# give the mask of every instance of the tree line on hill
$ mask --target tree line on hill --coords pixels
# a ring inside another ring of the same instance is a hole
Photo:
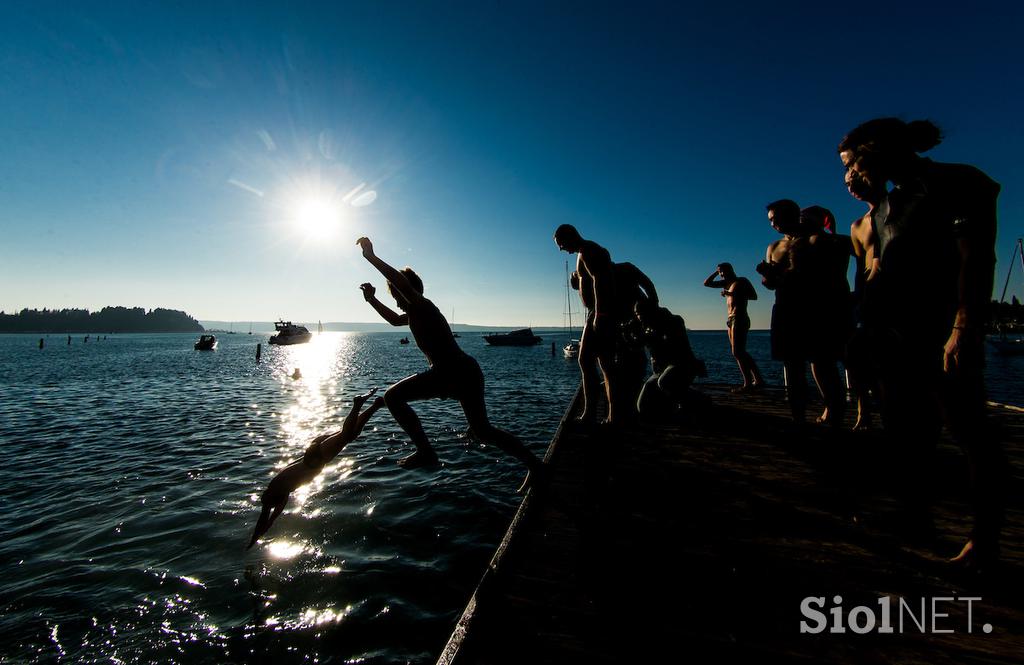
[[[129,308],[120,306],[112,307],[108,306],[94,313],[86,309],[37,310],[24,308],[20,312],[8,314],[0,311],[0,332],[7,333],[126,333],[189,332],[203,332],[204,328],[198,321],[182,311],[157,308],[148,311],[140,307]]]

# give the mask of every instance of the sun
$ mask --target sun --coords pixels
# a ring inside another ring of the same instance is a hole
[[[294,215],[295,224],[307,237],[319,240],[327,239],[335,235],[339,229],[342,215],[340,206],[336,205],[331,201],[323,198],[308,198],[298,202]]]

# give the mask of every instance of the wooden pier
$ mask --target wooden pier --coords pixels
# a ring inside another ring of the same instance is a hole
[[[950,442],[940,444],[933,462],[912,468],[897,464],[878,433],[846,433],[837,437],[812,424],[803,435],[792,431],[782,391],[769,389],[754,395],[733,395],[723,386],[703,385],[713,404],[685,421],[606,434],[573,421],[574,401],[548,449],[551,483],[525,498],[438,661],[442,665],[505,663],[609,663],[732,662],[754,658],[807,663],[1024,663],[1024,412],[994,405],[992,411],[1012,466],[1003,543],[1003,567],[991,578],[967,575],[944,561],[957,553],[969,530],[965,461]],[[808,597],[820,597],[831,629],[833,607],[841,606],[844,619],[855,606],[870,607],[881,622],[880,598],[891,598],[893,632],[801,634],[801,602]]]

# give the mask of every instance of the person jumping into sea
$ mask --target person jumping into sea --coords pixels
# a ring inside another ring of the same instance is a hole
[[[375,255],[371,241],[364,236],[357,241],[364,256],[387,280],[388,288],[402,314],[396,313],[377,299],[375,288],[369,282],[361,285],[365,300],[392,326],[408,325],[417,345],[427,358],[429,365],[427,370],[406,378],[388,388],[384,395],[384,401],[397,422],[410,437],[416,448],[415,452],[399,461],[400,466],[411,468],[437,464],[438,458],[409,402],[434,398],[456,399],[462,407],[472,434],[480,440],[497,446],[526,465],[529,472],[520,492],[543,473],[543,463],[514,435],[495,426],[489,421],[484,398],[484,377],[477,361],[462,350],[454,338],[448,322],[432,301],[424,297],[423,280],[410,268],[396,269]]]
[[[271,481],[261,497],[262,509],[253,534],[247,549],[251,548],[269,529],[283,511],[292,492],[299,487],[308,483],[320,473],[326,465],[349,443],[356,439],[373,414],[384,404],[383,398],[379,397],[364,411],[360,413],[363,404],[378,391],[376,387],[367,393],[355,396],[351,410],[344,421],[342,429],[338,432],[317,436],[305,452],[302,458],[288,465]]]

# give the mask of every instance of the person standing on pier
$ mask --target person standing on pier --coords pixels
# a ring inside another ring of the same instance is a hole
[[[715,271],[704,280],[704,287],[721,289],[721,295],[726,299],[727,313],[727,330],[732,354],[740,370],[743,382],[734,392],[745,392],[763,387],[763,379],[756,363],[746,349],[747,339],[751,324],[748,313],[748,302],[758,297],[755,289],[747,278],[737,276],[732,265],[726,262],[718,265]]]
[[[647,346],[650,352],[653,373],[644,384],[636,401],[636,409],[644,420],[657,421],[672,415],[679,406],[689,407],[707,402],[707,398],[692,390],[691,385],[697,376],[706,376],[705,364],[694,356],[683,318],[650,300],[639,300],[634,307],[638,343]]]
[[[845,359],[846,345],[852,331],[852,314],[847,276],[852,245],[849,235],[836,234],[836,220],[829,210],[820,206],[811,206],[801,210],[800,220],[807,239],[808,272],[804,275],[808,282],[808,305],[814,307],[813,316],[808,317],[810,339],[814,342],[810,359],[811,371],[825,406],[817,422],[837,427],[842,425],[845,411],[846,396],[837,363]]]
[[[873,228],[873,218],[878,205],[887,193],[883,184],[871,186],[851,171],[847,171],[845,181],[848,190],[855,199],[865,202],[868,206],[867,212],[852,223],[850,229],[851,247],[855,261],[855,278],[853,296],[854,331],[847,345],[847,366],[851,388],[857,404],[857,416],[853,431],[870,430],[872,422],[871,391],[877,391],[876,373],[872,365],[867,334],[868,311],[865,307],[866,292],[878,272],[877,237]]]
[[[768,245],[765,259],[755,269],[763,277],[762,282],[765,287],[775,292],[775,303],[772,310],[771,331],[771,350],[773,359],[783,362],[786,373],[787,390],[792,418],[798,426],[805,422],[807,397],[806,362],[809,358],[808,353],[814,342],[810,334],[809,317],[814,305],[808,300],[809,286],[806,276],[808,261],[807,253],[808,245],[800,220],[800,206],[790,199],[782,199],[766,205],[767,215],[772,228],[784,236]]]
[[[580,296],[589,313],[583,329],[578,361],[581,369],[584,406],[580,420],[590,421],[596,414],[598,383],[595,361],[604,376],[606,398],[608,402],[607,424],[616,424],[614,406],[615,360],[617,325],[615,320],[616,294],[614,266],[609,252],[597,243],[583,238],[573,225],[563,224],[557,228],[554,234],[554,241],[561,251],[577,254],[577,269]]]
[[[986,423],[983,368],[985,326],[994,277],[998,184],[974,166],[937,163],[919,155],[942,142],[941,131],[930,121],[905,122],[896,118],[879,118],[863,123],[846,134],[837,149],[846,170],[880,192],[890,181],[894,187],[881,199],[873,218],[880,272],[868,294],[872,333],[872,351],[880,361],[883,427],[901,446],[916,441],[932,445],[939,433],[942,413],[954,440],[965,450],[969,465],[974,518],[971,536],[953,562],[984,572],[998,562],[1004,495],[1010,469],[1000,444]],[[927,456],[931,450],[921,446],[920,453]]]
[[[628,329],[635,323],[635,306],[645,304],[658,306],[658,294],[652,280],[631,262],[615,262],[613,266],[615,289],[614,317],[616,332],[615,370],[617,379],[613,382],[615,406],[615,411],[623,424],[634,422],[639,418],[638,399],[647,377],[647,357],[643,343],[634,335],[628,334]]]
[[[411,468],[436,464],[437,456],[430,444],[419,419],[409,404],[413,401],[436,398],[457,399],[461,405],[473,435],[479,439],[497,446],[526,465],[530,473],[523,487],[542,472],[542,463],[512,434],[496,427],[489,421],[484,398],[484,377],[477,361],[460,349],[444,316],[432,301],[424,297],[422,279],[410,268],[396,269],[375,255],[371,241],[364,236],[357,241],[364,257],[387,279],[388,288],[402,314],[395,312],[379,301],[371,284],[365,283],[360,286],[366,301],[392,326],[408,325],[417,345],[427,358],[429,369],[402,380],[387,389],[384,395],[384,402],[398,423],[410,437],[417,450],[399,462],[403,467]]]

